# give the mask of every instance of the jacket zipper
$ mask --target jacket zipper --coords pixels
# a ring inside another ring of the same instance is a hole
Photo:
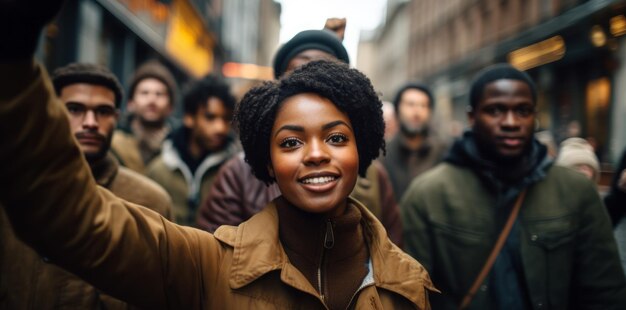
[[[323,247],[321,256],[320,263],[317,270],[318,289],[321,298],[324,304],[326,303],[322,282],[322,269],[325,261],[326,251],[332,249],[334,245],[334,234],[332,226],[332,222],[329,218],[326,223],[326,229],[324,239]]]

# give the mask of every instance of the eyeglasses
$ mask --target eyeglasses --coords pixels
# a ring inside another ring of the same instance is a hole
[[[84,104],[76,103],[66,103],[66,107],[68,111],[72,116],[77,117],[83,118],[89,110],[93,111],[94,115],[95,115],[96,119],[108,119],[113,117],[117,114],[117,109],[111,106],[105,105],[100,105],[96,107],[92,108],[87,108]]]

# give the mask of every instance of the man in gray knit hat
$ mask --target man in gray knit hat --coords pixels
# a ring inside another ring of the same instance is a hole
[[[162,64],[155,60],[151,60],[141,65],[136,71],[129,85],[127,110],[129,112],[120,124],[120,130],[116,131],[112,145],[112,151],[124,166],[141,173],[145,173],[145,168],[151,160],[160,154],[163,141],[172,130],[178,125],[170,117],[174,109],[177,88],[175,79],[169,70]]]

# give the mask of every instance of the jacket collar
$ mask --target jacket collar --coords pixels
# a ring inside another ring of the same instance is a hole
[[[185,175],[191,177],[192,173],[182,159],[178,151],[174,146],[172,139],[168,139],[163,142],[162,151],[162,156],[165,166],[172,170],[181,169]],[[225,148],[220,151],[213,153],[206,157],[198,167],[195,174],[202,176],[209,169],[223,162],[231,157],[238,152],[238,145],[231,141]]]
[[[94,178],[98,185],[108,188],[115,178],[117,174],[119,168],[119,164],[117,160],[108,152],[106,156],[90,164],[90,169]]]
[[[214,234],[217,239],[233,247],[233,259],[231,267],[229,283],[232,289],[239,289],[251,283],[262,276],[274,270],[281,270],[281,280],[285,283],[317,297],[317,292],[301,273],[290,263],[279,239],[278,216],[275,202],[273,201],[260,212],[245,222],[236,227],[232,226],[221,226]],[[362,213],[362,223],[369,249],[375,285],[401,295],[421,308],[426,307],[425,292],[424,288],[436,291],[424,267],[407,254],[403,252],[389,240],[382,224],[363,205],[350,197],[349,203],[354,204]]]

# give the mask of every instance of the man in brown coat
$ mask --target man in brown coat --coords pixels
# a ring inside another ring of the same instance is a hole
[[[67,108],[71,129],[98,185],[106,188],[118,196],[131,202],[149,207],[166,217],[171,218],[171,200],[163,188],[146,177],[118,165],[117,161],[108,153],[118,113],[117,108],[123,95],[118,80],[107,68],[98,65],[74,63],[56,70],[53,79],[55,91]],[[36,309],[126,309],[130,307],[123,302],[103,294],[89,284],[53,264],[15,237],[4,211],[0,210],[0,297],[0,309],[20,309],[26,307]]]

